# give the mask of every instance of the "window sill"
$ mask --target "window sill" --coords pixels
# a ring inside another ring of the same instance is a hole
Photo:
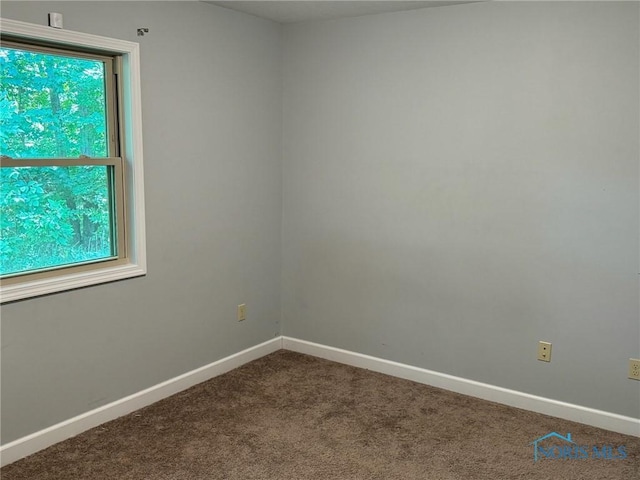
[[[2,286],[0,292],[0,302],[5,303],[79,288],[136,277],[143,276],[146,274],[146,269],[141,265],[130,263],[129,264],[114,266],[82,272],[63,275],[58,275],[54,277],[28,281]]]

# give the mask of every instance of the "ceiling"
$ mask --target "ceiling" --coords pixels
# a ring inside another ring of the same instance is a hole
[[[273,1],[259,1],[228,0],[224,1],[205,1],[205,2],[268,19],[281,23],[290,23],[367,15],[381,13],[416,9],[468,3],[476,3],[473,1],[459,1],[455,0],[447,1],[347,1],[343,0],[325,1],[293,1],[289,0]]]

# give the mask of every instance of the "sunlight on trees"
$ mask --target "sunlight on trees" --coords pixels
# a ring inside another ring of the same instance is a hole
[[[75,166],[37,166],[37,162],[29,161],[29,166],[0,168],[0,272],[4,275],[115,256],[111,202],[110,165],[87,165]],[[49,159],[108,156],[104,66],[103,61],[2,47],[0,51],[0,154],[16,159]]]

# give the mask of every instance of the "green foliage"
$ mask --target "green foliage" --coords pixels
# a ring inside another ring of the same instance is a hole
[[[111,189],[109,181],[109,166],[37,166],[37,161],[25,160],[25,167],[1,167],[0,172],[0,270],[2,274],[15,273],[113,256],[114,247],[112,240]],[[81,156],[107,157],[104,66],[101,61],[41,53],[11,48],[0,48],[0,152],[15,159],[64,158]]]
[[[92,157],[107,157],[104,67],[101,61],[47,54],[9,48],[1,48],[0,53],[1,86],[0,91],[0,152],[13,158],[59,158],[86,155]]]

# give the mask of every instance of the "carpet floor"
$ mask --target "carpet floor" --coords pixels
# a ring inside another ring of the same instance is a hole
[[[409,381],[308,356],[281,350],[126,416],[100,426],[0,469],[1,480],[100,479],[119,480],[217,480],[302,480],[329,479],[360,480],[559,479],[638,480],[640,476],[640,439],[449,392]],[[571,435],[573,445],[554,437],[541,442],[537,462],[531,442],[551,432]],[[600,456],[594,458],[593,445]]]

